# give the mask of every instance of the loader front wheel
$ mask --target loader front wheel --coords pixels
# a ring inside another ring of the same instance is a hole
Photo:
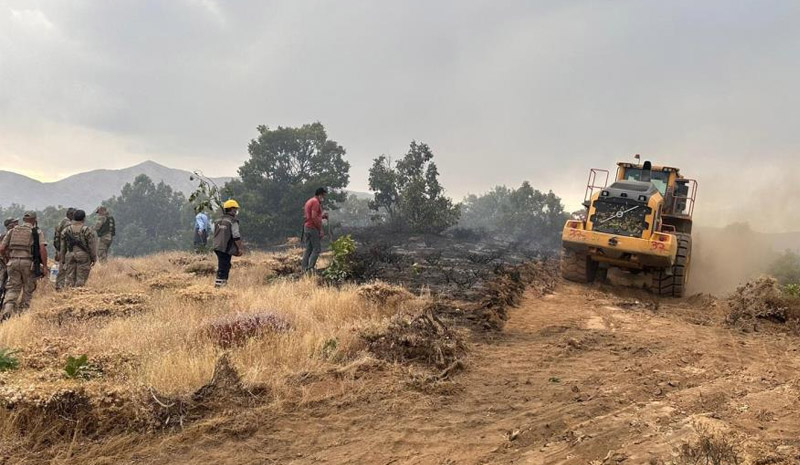
[[[592,260],[586,252],[581,252],[567,248],[562,248],[561,259],[560,265],[562,277],[570,281],[585,283],[589,283],[594,281],[597,273],[598,263]]]
[[[678,234],[678,249],[675,262],[670,270],[663,270],[655,272],[652,283],[652,288],[655,293],[662,296],[681,297],[685,295],[686,286],[688,279],[691,256],[692,243],[691,236],[687,234]]]

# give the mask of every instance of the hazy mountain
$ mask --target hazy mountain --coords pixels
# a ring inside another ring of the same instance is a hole
[[[49,206],[71,206],[91,210],[98,206],[102,201],[119,194],[125,184],[131,182],[140,174],[145,174],[156,183],[163,181],[177,191],[183,192],[187,197],[198,185],[190,180],[191,172],[166,167],[152,161],[148,161],[128,168],[117,170],[98,170],[77,174],[56,182],[44,183],[9,171],[0,171],[0,206],[6,207],[14,203],[33,209],[40,209]],[[212,178],[216,183],[222,185],[231,178]]]

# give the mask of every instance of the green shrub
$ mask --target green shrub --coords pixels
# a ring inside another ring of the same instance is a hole
[[[333,256],[331,264],[324,270],[323,275],[328,281],[340,283],[348,279],[352,276],[352,257],[356,250],[356,245],[354,239],[349,235],[345,235],[335,240],[331,245]]]
[[[796,283],[792,283],[790,284],[786,284],[782,289],[784,293],[785,294],[794,297],[800,297],[800,284]]]
[[[15,355],[16,351],[10,349],[4,348],[0,348],[0,372],[2,372],[16,369],[19,365],[19,360]]]
[[[76,358],[77,357],[68,356],[64,370],[67,377],[72,379],[79,378],[86,378],[89,376],[90,368],[87,355],[84,354]]]

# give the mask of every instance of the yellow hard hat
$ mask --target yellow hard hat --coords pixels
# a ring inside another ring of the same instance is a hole
[[[225,201],[223,205],[223,209],[227,210],[228,209],[235,208],[239,209],[240,207],[237,201],[232,199],[228,199],[230,200]]]

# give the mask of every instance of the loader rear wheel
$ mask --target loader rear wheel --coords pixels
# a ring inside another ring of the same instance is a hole
[[[561,273],[562,277],[568,280],[583,283],[594,282],[598,267],[598,263],[592,260],[586,252],[581,252],[567,248],[563,248],[561,256]]]
[[[652,286],[654,292],[662,296],[682,297],[684,296],[689,273],[689,268],[691,260],[691,255],[692,243],[691,236],[687,234],[678,234],[678,248],[675,262],[670,271],[664,270],[656,272],[653,277]]]

